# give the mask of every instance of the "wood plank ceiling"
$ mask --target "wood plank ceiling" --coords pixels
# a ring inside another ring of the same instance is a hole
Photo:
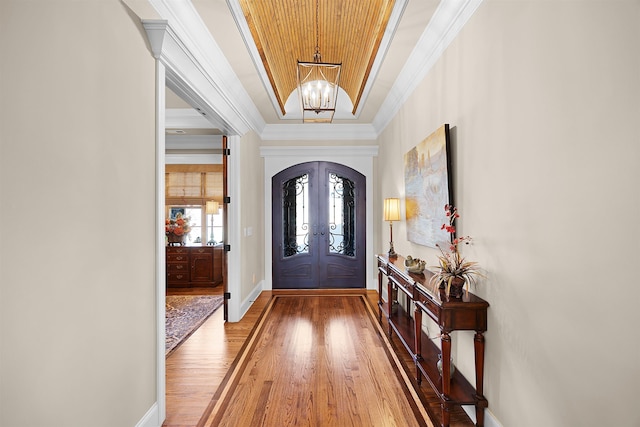
[[[323,62],[332,63],[342,63],[340,86],[348,95],[353,105],[353,114],[355,114],[393,8],[395,0],[318,0],[318,43]],[[316,0],[240,0],[240,4],[277,99],[282,114],[286,114],[284,106],[291,92],[297,89],[296,68],[298,60],[312,62],[316,44]]]

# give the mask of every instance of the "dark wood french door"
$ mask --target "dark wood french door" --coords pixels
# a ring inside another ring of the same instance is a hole
[[[360,288],[364,288],[366,276],[365,232],[366,218],[365,193],[366,180],[362,174],[346,166],[329,162],[309,162],[290,167],[272,178],[272,217],[273,289]]]

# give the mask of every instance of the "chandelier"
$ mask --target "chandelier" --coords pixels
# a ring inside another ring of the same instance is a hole
[[[313,58],[313,62],[297,62],[297,74],[298,88],[302,111],[303,123],[311,122],[314,123],[331,123],[335,112],[341,67],[341,63],[322,63],[319,45],[318,0],[316,0],[316,41],[315,52]]]

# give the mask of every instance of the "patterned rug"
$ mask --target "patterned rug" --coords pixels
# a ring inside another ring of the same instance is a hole
[[[204,321],[222,305],[223,299],[222,295],[210,296],[185,295],[183,296],[166,296],[166,331],[165,356],[169,356],[179,345],[204,323]]]

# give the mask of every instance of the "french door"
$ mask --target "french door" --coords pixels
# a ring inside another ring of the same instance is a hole
[[[357,171],[343,165],[329,162],[309,162],[293,166],[279,173],[272,178],[273,276],[273,289],[359,288],[365,288],[365,241],[366,210],[365,201],[365,177]]]

